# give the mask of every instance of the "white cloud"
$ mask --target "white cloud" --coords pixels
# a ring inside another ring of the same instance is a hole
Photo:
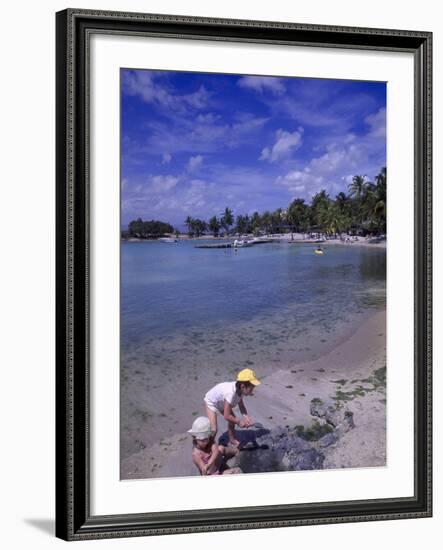
[[[276,95],[282,95],[286,90],[285,86],[280,78],[264,76],[246,76],[239,79],[238,83],[239,87],[252,89],[262,94],[266,89]]]
[[[386,108],[382,108],[376,113],[370,115],[366,117],[365,121],[370,127],[370,131],[368,135],[375,138],[386,138]]]
[[[169,164],[172,158],[172,155],[170,153],[166,152],[162,154],[162,164]]]
[[[177,185],[178,179],[177,177],[170,175],[162,176],[164,175],[159,175],[155,176],[151,176],[150,180],[148,184],[147,189],[149,192],[162,193],[169,191]]]
[[[194,156],[190,157],[187,165],[187,169],[190,171],[194,171],[200,167],[203,161],[203,156],[201,155],[196,155],[198,156]]]
[[[337,81],[333,82],[326,79],[308,79],[294,79],[287,82],[287,93],[280,97],[264,97],[264,100],[275,115],[285,117],[304,127],[318,129],[324,128],[328,134],[334,133],[341,135],[353,129],[357,120],[361,122],[362,113],[366,114],[377,109],[378,103],[370,93],[363,92],[359,93],[350,89],[346,82]]]
[[[344,173],[348,173],[350,169],[359,169],[359,167],[366,163],[367,157],[367,151],[364,144],[357,144],[351,143],[350,145],[344,146],[333,144],[329,145],[326,153],[319,157],[311,159],[309,167],[312,172],[323,175],[335,175],[340,173],[340,177]]]
[[[186,209],[190,207],[203,207],[206,203],[205,196],[207,187],[207,183],[202,180],[192,180],[189,188],[185,195],[184,200],[183,208]]]
[[[345,135],[341,143],[330,143],[323,154],[310,160],[304,168],[291,171],[285,175],[279,176],[276,180],[276,184],[286,186],[292,195],[307,198],[311,197],[322,189],[333,195],[352,181],[352,175],[366,173],[372,164],[369,158],[369,150],[367,140],[356,141],[350,140]]]
[[[220,117],[213,115],[205,115],[187,118],[183,117],[176,117],[172,127],[170,122],[158,121],[150,121],[149,126],[150,133],[144,150],[150,153],[162,154],[166,151],[173,155],[184,152],[196,155],[204,153],[218,152],[227,148],[234,148],[244,145],[247,141],[256,142],[257,134],[261,129],[268,119],[263,117],[259,118],[249,114],[243,114],[230,123],[223,123]]]
[[[140,97],[145,103],[158,104],[171,110],[171,112],[178,111],[187,111],[189,108],[194,109],[202,109],[206,107],[208,103],[210,95],[204,86],[200,86],[200,88],[194,92],[187,94],[174,94],[174,90],[170,88],[161,74],[150,71],[136,70],[138,71],[128,71],[124,77],[124,89],[127,94]]]
[[[232,139],[234,139],[240,135],[242,136],[247,135],[256,135],[255,132],[261,129],[268,120],[267,118],[260,118],[249,114],[245,114],[237,117],[238,121],[233,123],[232,125],[228,126]]]
[[[308,167],[303,170],[294,170],[283,176],[278,177],[276,183],[282,185],[286,186],[291,193],[297,195],[297,194],[306,196],[310,196],[316,193],[324,184],[324,177],[321,175],[311,173],[310,168]]]
[[[297,131],[290,133],[280,128],[276,133],[277,140],[272,147],[265,147],[262,151],[260,158],[260,160],[267,160],[270,162],[274,162],[290,156],[291,152],[296,150],[301,146],[303,129],[300,127]]]
[[[204,114],[199,114],[196,119],[199,123],[211,124],[215,122],[221,118],[220,115],[217,115],[213,113],[208,113]]]

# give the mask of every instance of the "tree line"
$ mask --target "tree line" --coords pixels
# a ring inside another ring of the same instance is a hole
[[[247,234],[301,232],[307,233],[318,232],[330,235],[339,233],[382,234],[386,233],[386,192],[387,176],[386,167],[383,167],[371,183],[362,175],[355,175],[348,187],[348,193],[339,192],[333,200],[324,189],[314,195],[309,204],[300,198],[293,199],[286,209],[278,208],[273,211],[255,212],[251,215],[239,214],[234,217],[233,210],[227,207],[219,217],[214,215],[208,221],[188,215],[184,221],[189,237],[198,237],[208,234],[218,237],[222,232],[225,236],[232,234]],[[144,221],[139,218],[129,223],[127,232],[124,232],[124,237],[157,238],[174,233],[178,235],[179,231],[170,224],[156,220]]]
[[[273,211],[255,212],[251,215],[245,214],[239,214],[234,218],[233,210],[227,207],[220,217],[214,216],[207,221],[189,216],[185,219],[185,223],[189,236],[198,237],[209,233],[216,237],[222,233],[226,235],[233,234],[247,234],[299,232],[321,232],[329,235],[339,233],[384,234],[386,230],[386,190],[387,176],[386,167],[383,167],[372,182],[367,180],[365,175],[355,175],[348,187],[348,193],[340,192],[333,200],[326,191],[322,190],[313,196],[309,204],[300,198],[295,198],[286,209],[278,208]]]
[[[132,237],[145,239],[152,238],[159,238],[174,232],[174,227],[168,223],[156,220],[144,221],[140,218],[132,221],[128,224],[128,231],[122,231],[122,238],[130,238]]]

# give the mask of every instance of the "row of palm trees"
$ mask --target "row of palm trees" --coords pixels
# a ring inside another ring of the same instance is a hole
[[[386,167],[383,167],[372,182],[362,175],[355,175],[348,187],[348,193],[340,192],[333,200],[324,189],[312,197],[310,204],[306,203],[304,199],[296,198],[288,205],[287,209],[278,208],[274,211],[266,211],[262,213],[255,212],[251,215],[245,214],[240,214],[235,217],[232,210],[227,207],[220,217],[214,216],[207,221],[188,216],[185,221],[189,236],[201,236],[209,232],[216,237],[222,232],[226,235],[233,233],[244,234],[253,233],[320,232],[330,235],[339,233],[382,234],[386,233],[386,188],[387,176]]]
[[[186,218],[185,223],[188,229],[188,234],[191,236],[200,236],[209,231],[215,236],[218,236],[222,229],[226,235],[229,234],[230,230],[234,223],[233,211],[227,207],[219,220],[215,215],[207,222],[203,220],[189,216]],[[246,231],[239,231],[238,219],[243,216],[237,216],[237,222],[236,226],[237,232],[243,233]]]

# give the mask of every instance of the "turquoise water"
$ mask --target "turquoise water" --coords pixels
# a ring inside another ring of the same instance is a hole
[[[340,318],[345,318],[367,310],[385,306],[386,250],[347,246],[330,246],[324,255],[313,254],[313,245],[281,244],[265,244],[237,250],[225,249],[212,250],[195,248],[195,242],[185,241],[177,244],[154,242],[122,243],[121,331],[123,347],[140,344],[152,338],[172,335],[193,329],[221,328],[257,317],[268,317],[285,312],[292,316],[295,326],[310,325],[314,320],[316,324],[329,325]]]

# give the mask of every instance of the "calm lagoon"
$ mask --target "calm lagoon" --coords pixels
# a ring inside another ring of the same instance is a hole
[[[386,250],[353,245],[328,247],[322,256],[313,253],[314,245],[281,243],[260,245],[240,249],[236,252],[232,249],[195,249],[196,241],[182,241],[176,244],[156,242],[122,243],[121,326],[123,348],[146,342],[153,338],[176,335],[191,330],[222,329],[231,325],[283,314],[290,316],[294,328],[307,330],[312,324],[329,329],[338,322],[370,309],[385,308]]]

